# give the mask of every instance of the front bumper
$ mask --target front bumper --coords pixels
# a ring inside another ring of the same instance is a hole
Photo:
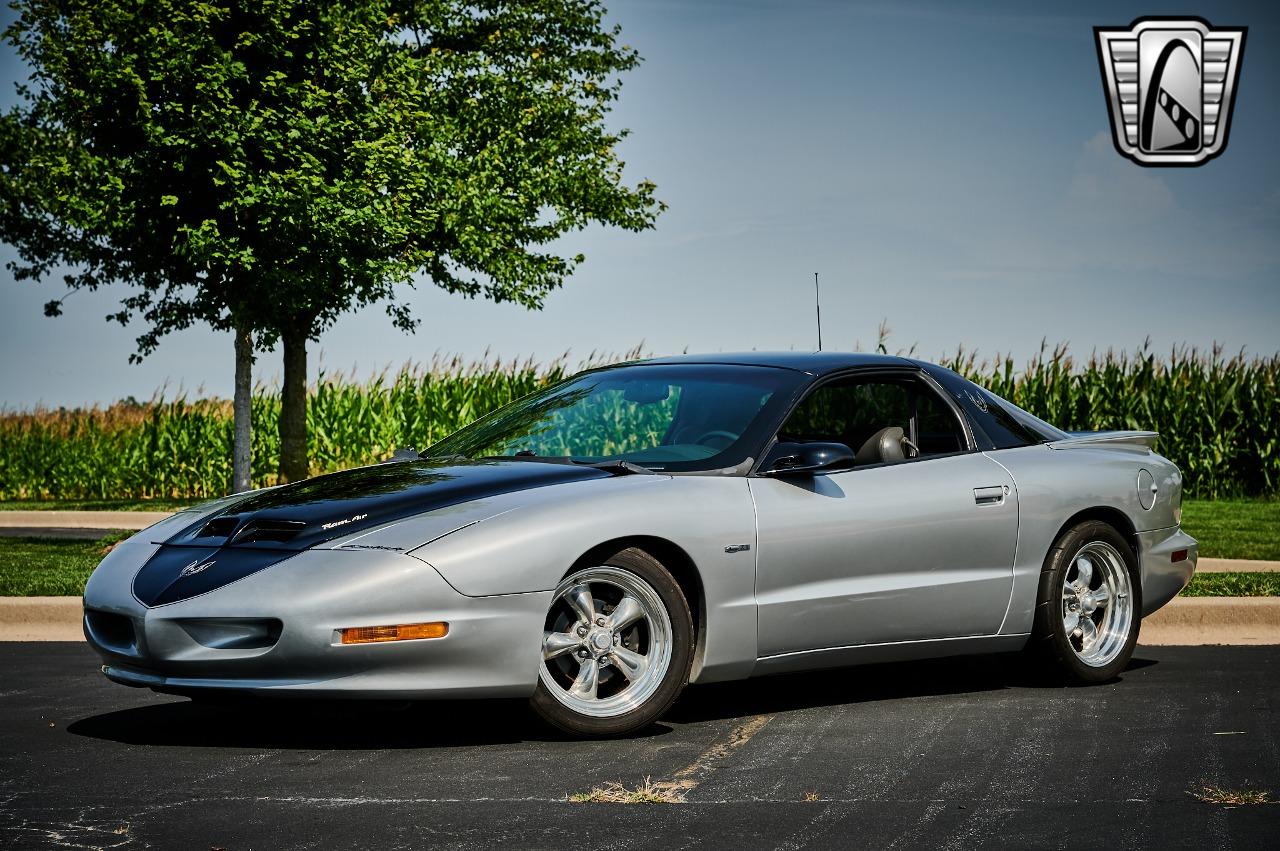
[[[92,577],[85,593],[85,637],[103,659],[103,673],[117,683],[176,693],[231,691],[267,694],[412,699],[452,697],[528,696],[536,685],[543,620],[550,601],[550,592],[472,598],[456,592],[427,562],[401,554],[363,551],[311,550],[200,596],[149,609],[132,596],[132,575],[154,549],[146,544],[130,544],[117,548]],[[343,627],[448,621],[449,631],[444,638],[348,645],[339,643]]]
[[[1194,574],[1198,558],[1198,543],[1178,526],[1138,533],[1138,552],[1142,585],[1143,617],[1151,614],[1166,604],[1185,588]],[[1186,557],[1174,562],[1173,556],[1184,551]]]

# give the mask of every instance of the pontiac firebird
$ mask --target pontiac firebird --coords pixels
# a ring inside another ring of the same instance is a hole
[[[1154,432],[1065,433],[940,366],[900,357],[826,352],[672,357],[592,370],[493,412],[425,450],[378,464],[230,497],[180,512],[117,546],[92,574],[84,595],[84,630],[113,682],[196,697],[235,693],[408,699],[525,695],[549,723],[581,737],[619,735],[649,725],[669,708],[685,685],[857,663],[1026,650],[1067,679],[1089,683],[1111,680],[1128,664],[1144,618],[1184,588],[1196,568],[1197,544],[1180,529],[1181,476],[1175,465],[1153,451]]]

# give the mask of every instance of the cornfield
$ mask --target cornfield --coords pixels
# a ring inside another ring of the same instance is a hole
[[[1042,352],[1018,369],[1011,357],[980,361],[973,352],[957,351],[944,364],[1065,430],[1152,429],[1162,433],[1157,449],[1182,467],[1188,494],[1203,497],[1280,494],[1280,452],[1276,424],[1280,422],[1280,355],[1255,359],[1181,347],[1160,358],[1146,345],[1134,353],[1097,353],[1080,363],[1062,346]],[[78,499],[200,498],[224,494],[229,483],[232,433],[230,402],[224,400],[157,397],[149,403],[121,402],[102,408],[0,414],[0,499]],[[436,359],[424,366],[410,366],[362,382],[342,374],[323,374],[310,392],[308,418],[312,472],[326,472],[380,460],[401,446],[425,447],[483,414],[574,373],[563,356],[548,365],[519,361]],[[273,485],[279,454],[276,426],[279,398],[275,388],[259,386],[253,404],[255,486]],[[592,356],[580,368],[638,356],[637,350],[617,358]]]
[[[1108,351],[1079,364],[1061,343],[1050,351],[1045,347],[1019,371],[1010,357],[980,362],[961,350],[944,364],[1059,428],[1069,431],[1140,429],[1160,432],[1156,450],[1176,463],[1184,475],[1184,493],[1205,499],[1232,496],[1273,496],[1280,493],[1280,355],[1249,358],[1241,352],[1228,358],[1220,345],[1207,352],[1185,346],[1175,347],[1167,357],[1158,357],[1147,343],[1134,353]]]

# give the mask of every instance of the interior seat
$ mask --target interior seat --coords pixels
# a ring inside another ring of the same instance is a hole
[[[889,463],[905,460],[905,454],[903,446],[904,430],[900,427],[886,427],[876,432],[864,442],[855,454],[855,464]]]

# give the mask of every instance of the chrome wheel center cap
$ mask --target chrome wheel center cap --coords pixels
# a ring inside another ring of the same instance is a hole
[[[612,645],[612,637],[609,631],[605,630],[598,630],[592,632],[588,639],[589,646],[597,653],[602,653],[610,649]]]

